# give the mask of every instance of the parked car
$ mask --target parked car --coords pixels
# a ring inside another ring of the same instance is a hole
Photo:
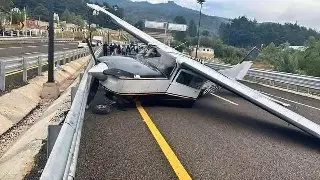
[[[81,48],[88,47],[86,40],[81,40],[83,41],[78,42],[78,48]],[[92,40],[91,45],[92,43],[92,47],[93,47],[97,46],[99,42],[94,40]]]
[[[78,43],[78,48],[81,48],[88,47],[86,42],[87,41],[83,40],[79,42]]]

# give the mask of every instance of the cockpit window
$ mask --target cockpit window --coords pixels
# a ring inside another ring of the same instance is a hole
[[[147,65],[153,67],[151,68],[155,68],[167,77],[171,77],[170,76],[176,65],[176,59],[164,53],[161,54],[155,47],[151,47],[149,46],[140,51],[137,57],[138,60]]]
[[[192,88],[199,89],[201,88],[205,80],[202,78],[186,72],[185,71],[181,71],[181,72],[177,78],[176,81],[177,82],[184,85],[188,86]]]
[[[161,55],[157,50],[156,48],[152,48],[150,49],[149,49],[145,55],[145,57],[149,58],[148,57],[150,58],[155,57],[161,57]]]

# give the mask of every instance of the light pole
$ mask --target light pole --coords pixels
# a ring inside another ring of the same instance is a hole
[[[200,11],[199,19],[198,32],[197,31],[198,40],[196,49],[195,58],[199,57],[198,56],[198,52],[200,41],[200,30],[201,20],[202,12],[201,14],[203,3],[206,1],[204,0],[197,0],[197,1],[200,5],[201,6]]]
[[[54,0],[49,0],[49,24],[48,35],[49,39],[48,48],[48,83],[54,83]]]
[[[41,93],[41,97],[45,99],[55,99],[59,97],[60,92],[58,83],[55,82],[54,77],[54,19],[53,15],[54,9],[54,0],[49,0],[49,21],[48,34],[49,39],[48,48],[48,80],[47,82],[43,84],[43,88]]]

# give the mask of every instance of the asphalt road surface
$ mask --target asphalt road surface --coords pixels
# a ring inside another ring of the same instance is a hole
[[[213,95],[209,95],[198,100],[193,108],[186,108],[159,106],[144,106],[147,113],[192,179],[286,179],[290,180],[311,179],[320,179],[320,142],[315,138],[290,125],[285,122],[239,97],[225,90],[221,90]],[[160,145],[155,139],[148,127],[146,121],[136,108],[129,108],[125,111],[115,110],[108,115],[93,114],[90,108],[86,111],[76,175],[76,179],[178,179],[177,174],[173,169],[170,161],[164,154]],[[253,88],[270,94],[275,98],[291,105],[289,108],[315,122],[320,124],[320,101],[254,84],[248,84]],[[99,103],[102,99],[101,91],[95,98],[94,102]]]
[[[13,56],[24,56],[33,54],[34,55],[42,53],[47,53],[48,51],[48,43],[32,43],[28,44],[14,44],[4,45],[0,45],[0,59],[1,59]],[[75,42],[55,42],[55,51],[60,51],[69,50],[77,48],[77,43]]]

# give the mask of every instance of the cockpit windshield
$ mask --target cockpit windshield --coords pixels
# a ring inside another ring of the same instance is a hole
[[[143,49],[138,53],[137,58],[138,60],[147,65],[157,69],[161,72],[167,77],[169,77],[171,74],[176,65],[176,59],[168,55],[162,54],[158,51],[156,47],[147,47]]]

